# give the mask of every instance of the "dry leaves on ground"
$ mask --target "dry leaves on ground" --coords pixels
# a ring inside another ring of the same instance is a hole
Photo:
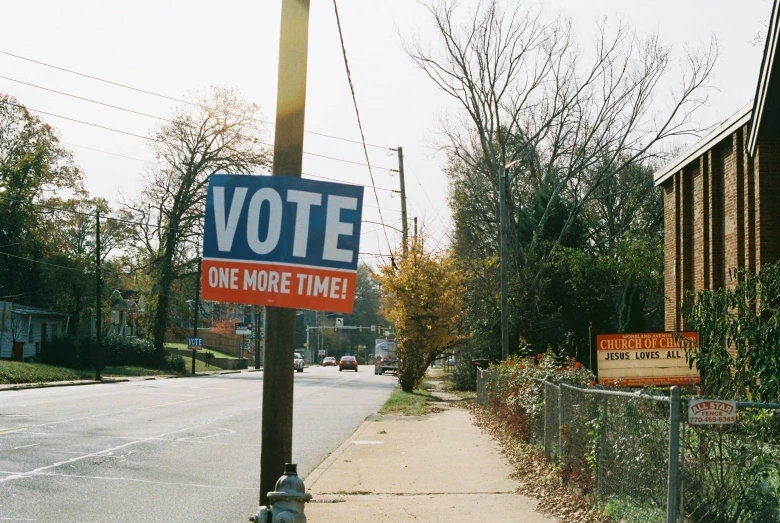
[[[590,504],[563,487],[551,464],[536,452],[516,442],[495,417],[485,409],[471,402],[464,402],[463,406],[471,411],[476,426],[489,435],[498,443],[502,453],[514,469],[512,477],[522,483],[516,492],[539,500],[537,510],[564,523],[609,523],[608,519],[593,512]]]

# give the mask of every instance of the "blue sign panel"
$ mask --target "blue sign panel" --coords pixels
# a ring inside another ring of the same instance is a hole
[[[203,299],[346,312],[352,309],[360,237],[363,194],[363,186],[319,182],[286,176],[212,175],[208,189],[203,249]]]

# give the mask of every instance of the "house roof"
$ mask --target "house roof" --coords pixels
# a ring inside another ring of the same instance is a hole
[[[40,308],[30,306],[15,304],[11,302],[0,302],[0,304],[5,304],[10,309],[12,313],[24,315],[43,317],[54,317],[65,318],[71,316],[70,314],[52,311]]]
[[[780,67],[776,59],[778,55],[777,48],[780,41],[780,0],[774,0],[755,97],[752,101],[683,153],[654,174],[655,185],[659,185],[741,126],[750,123],[747,145],[747,153],[751,156],[755,155],[759,133],[780,139],[780,72],[775,73],[775,69]]]
[[[780,80],[775,69],[779,67],[777,63],[777,47],[780,40],[780,0],[774,0],[773,8],[768,29],[755,97],[754,118],[749,132],[747,150],[750,155],[754,156],[756,149],[759,132],[763,130],[774,136],[780,136],[780,122],[777,121],[780,114]]]
[[[659,185],[722,140],[749,121],[753,112],[753,103],[751,102],[724,121],[700,140],[670,162],[654,174],[654,179],[655,185]]]

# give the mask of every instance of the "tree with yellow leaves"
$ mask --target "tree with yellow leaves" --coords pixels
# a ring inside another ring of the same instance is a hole
[[[436,254],[425,249],[423,236],[418,236],[410,242],[407,255],[403,257],[396,253],[397,267],[393,264],[382,266],[378,277],[382,288],[381,306],[384,316],[395,325],[399,368],[398,376],[402,391],[411,392],[420,383],[429,365],[440,355],[451,349],[464,339],[458,330],[461,319],[463,291],[462,279],[450,254]]]

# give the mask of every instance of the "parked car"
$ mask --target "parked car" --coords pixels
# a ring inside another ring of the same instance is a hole
[[[325,357],[322,361],[322,366],[336,366],[336,359],[333,357]]]
[[[304,366],[304,362],[303,358],[299,353],[295,353],[294,356],[294,369],[298,372],[303,372]]]
[[[353,370],[356,372],[358,371],[358,363],[355,357],[351,356],[342,356],[339,362],[339,371],[343,371],[344,369]]]

